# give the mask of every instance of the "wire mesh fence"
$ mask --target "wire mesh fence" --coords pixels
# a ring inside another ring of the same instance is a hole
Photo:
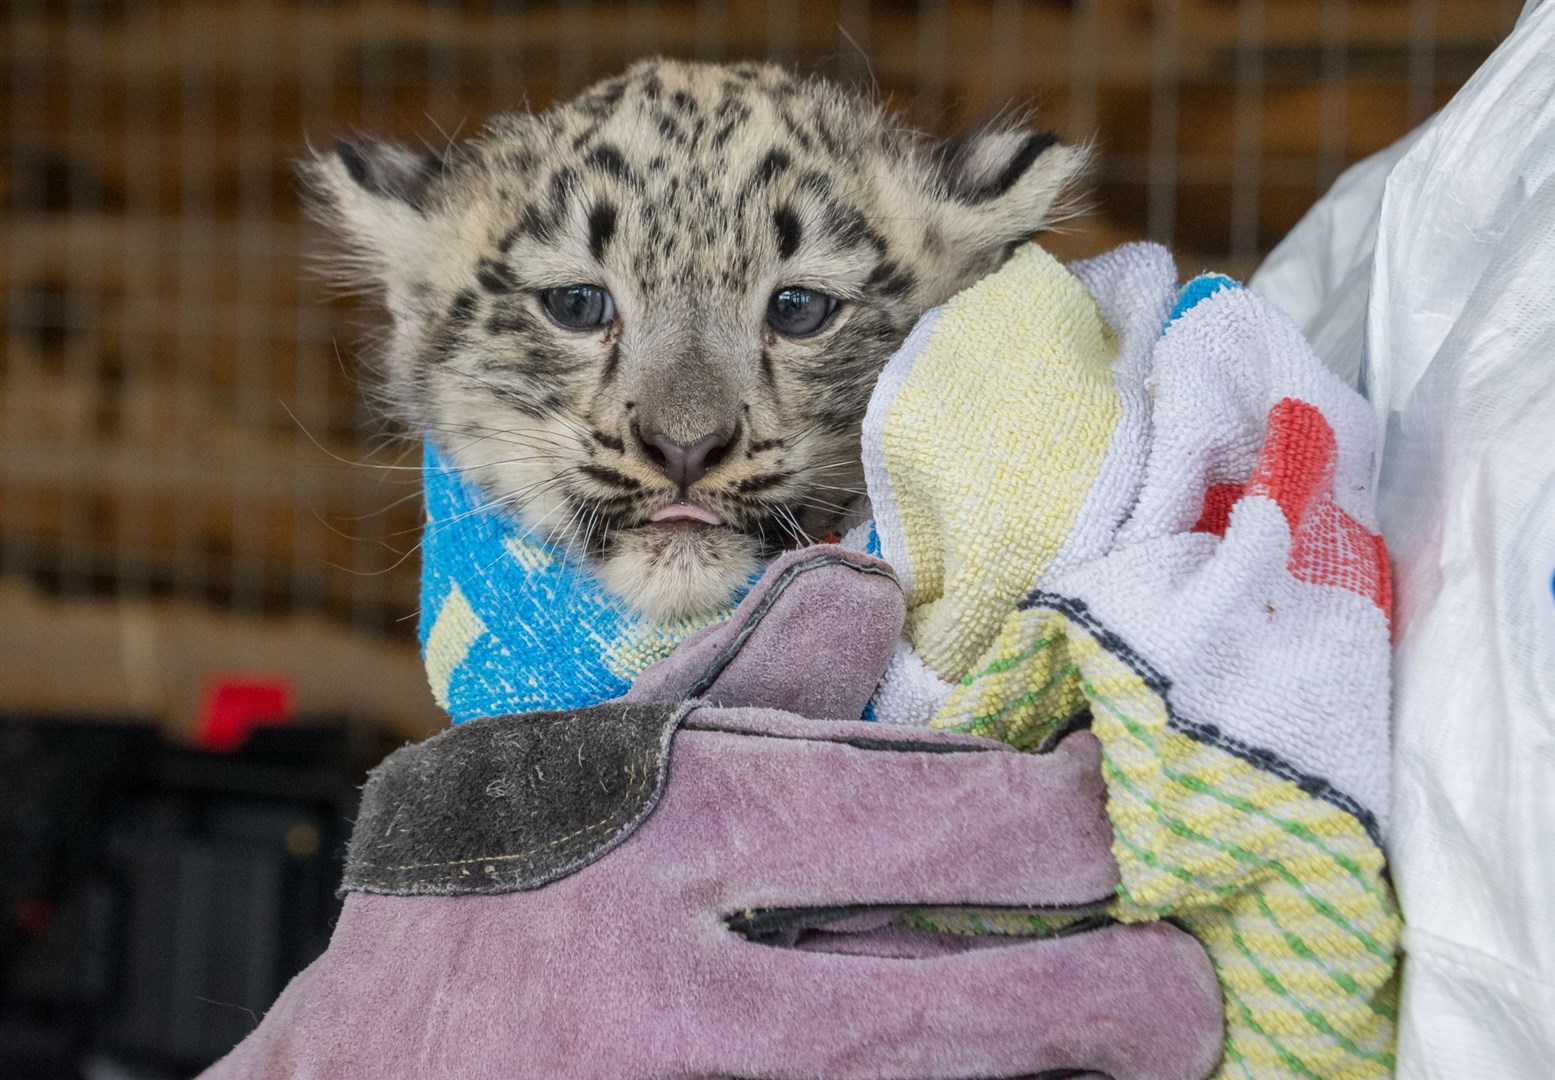
[[[873,87],[924,128],[962,130],[1014,104],[1034,103],[1040,121],[1071,137],[1098,139],[1093,210],[1049,244],[1063,256],[1080,255],[1143,236],[1175,245],[1188,273],[1207,265],[1245,274],[1345,165],[1389,143],[1445,101],[1512,26],[1522,0],[371,0],[9,0],[3,10],[0,277],[0,586],[49,598],[97,597],[107,604],[191,603],[241,615],[317,616],[352,630],[408,638],[416,604],[417,455],[370,416],[359,391],[372,355],[358,348],[372,317],[349,300],[333,300],[308,269],[313,230],[302,217],[292,164],[308,145],[357,128],[437,144],[472,133],[492,110],[542,106],[651,53],[717,60],[769,57]]]

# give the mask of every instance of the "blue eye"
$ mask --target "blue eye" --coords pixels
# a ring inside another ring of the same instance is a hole
[[[769,301],[767,316],[768,325],[777,332],[792,337],[804,337],[814,334],[824,327],[839,306],[839,301],[834,297],[802,287],[790,286],[777,290]]]
[[[551,319],[564,328],[576,330],[593,329],[607,325],[615,319],[615,308],[609,292],[599,286],[587,284],[575,284],[545,290],[541,293],[542,305]]]

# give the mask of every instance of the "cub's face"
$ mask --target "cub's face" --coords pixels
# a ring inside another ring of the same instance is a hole
[[[895,125],[873,105],[822,81],[800,81],[778,67],[649,61],[543,114],[508,114],[440,159],[372,140],[350,141],[304,164],[320,213],[345,239],[344,276],[380,287],[394,322],[387,361],[389,393],[403,423],[425,434],[488,499],[533,534],[585,557],[606,586],[649,617],[706,614],[724,605],[764,557],[846,527],[864,512],[859,429],[875,378],[921,314],[999,265],[1012,248],[1048,223],[1055,200],[1081,167],[1081,154],[1044,134],[1002,129],[956,143],[934,143]]]

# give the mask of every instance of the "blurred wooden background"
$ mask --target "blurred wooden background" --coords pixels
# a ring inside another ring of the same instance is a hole
[[[438,724],[415,656],[417,452],[385,430],[361,402],[372,354],[361,345],[372,319],[308,275],[312,229],[301,220],[292,163],[312,140],[359,128],[435,144],[475,130],[491,110],[543,106],[649,53],[716,59],[771,57],[869,86],[925,128],[955,132],[1011,107],[1035,105],[1040,122],[1099,147],[1092,211],[1048,243],[1067,258],[1147,235],[1177,247],[1185,274],[1209,266],[1245,275],[1346,165],[1390,143],[1448,99],[1512,26],[1522,0],[276,0],[14,0],[1,4],[0,282],[0,710],[140,711],[186,730],[210,674],[241,669],[288,672],[307,710],[368,712],[417,733]]]

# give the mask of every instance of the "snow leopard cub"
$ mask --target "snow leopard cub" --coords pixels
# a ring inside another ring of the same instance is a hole
[[[650,60],[542,113],[498,115],[479,137],[435,157],[369,138],[351,139],[303,164],[317,213],[344,241],[340,268],[346,281],[380,290],[393,321],[386,362],[389,395],[401,422],[433,439],[463,474],[536,536],[583,556],[603,584],[645,616],[667,618],[715,612],[774,552],[844,528],[865,513],[859,431],[873,383],[920,315],[999,266],[1015,247],[1050,222],[1056,202],[1083,166],[1083,154],[1046,133],[996,127],[964,140],[938,142],[902,127],[874,103],[829,83],[763,64],[716,65]]]

